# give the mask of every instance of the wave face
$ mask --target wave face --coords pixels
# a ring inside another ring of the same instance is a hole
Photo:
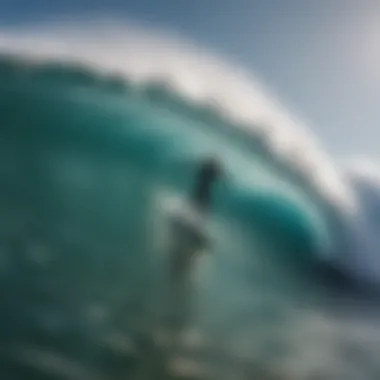
[[[289,118],[256,95],[257,103],[248,104],[249,113],[230,111],[223,113],[228,98],[221,88],[208,93],[200,82],[185,80],[182,62],[151,61],[149,54],[141,62],[133,55],[129,74],[110,65],[101,70],[89,52],[99,52],[85,44],[90,59],[77,59],[81,49],[68,50],[70,37],[59,45],[57,41],[3,34],[0,42],[4,53],[0,60],[0,177],[1,227],[0,280],[4,291],[0,297],[1,310],[0,374],[2,378],[75,379],[158,378],[208,378],[229,379],[237,377],[310,379],[319,375],[327,379],[354,373],[363,379],[376,378],[377,351],[373,345],[380,342],[376,321],[377,308],[367,303],[350,286],[350,279],[358,278],[344,250],[350,247],[348,236],[358,224],[351,201],[351,189],[303,134],[282,134],[281,124],[290,125]],[[192,302],[175,354],[153,332],[160,334],[167,313],[164,270],[165,242],[160,231],[167,223],[166,206],[189,193],[198,163],[207,156],[219,157],[225,172],[215,191],[209,225],[212,241],[210,251],[196,269],[195,291],[180,302]],[[182,81],[148,74],[147,63],[175,69],[178,62]],[[133,73],[137,61],[147,64]],[[106,62],[120,62],[108,54]],[[190,85],[192,91],[184,91],[183,82]],[[357,313],[359,303],[366,313]]]

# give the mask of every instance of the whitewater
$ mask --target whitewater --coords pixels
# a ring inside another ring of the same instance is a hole
[[[255,78],[236,64],[229,64],[209,51],[174,36],[139,25],[112,20],[44,23],[0,31],[0,227],[0,280],[3,290],[0,299],[0,377],[6,379],[159,379],[254,379],[379,379],[380,336],[378,322],[380,279],[380,263],[377,257],[380,203],[380,182],[374,162],[358,158],[341,168],[324,150],[322,142]],[[159,330],[166,311],[164,258],[166,214],[176,201],[185,199],[193,183],[198,162],[208,156],[218,157],[225,172],[215,191],[208,233],[213,237],[211,250],[197,263],[191,307],[178,348],[173,352],[152,331]]]

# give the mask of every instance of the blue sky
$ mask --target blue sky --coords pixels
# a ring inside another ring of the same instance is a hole
[[[377,156],[380,152],[380,1],[366,0],[180,0],[69,0],[62,1],[46,0],[2,0],[0,4],[0,23],[4,25],[47,19],[61,15],[102,13],[115,14],[120,18],[124,13],[127,17],[151,22],[161,28],[171,29],[216,51],[220,54],[240,62],[255,73],[293,110],[308,122],[325,143],[329,151],[339,158],[355,153]]]

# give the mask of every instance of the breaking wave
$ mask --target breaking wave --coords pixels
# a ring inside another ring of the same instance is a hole
[[[241,70],[234,69],[191,45],[113,22],[92,26],[73,22],[0,32],[0,114],[1,136],[0,163],[2,218],[2,233],[13,256],[4,254],[8,260],[24,250],[38,264],[53,261],[49,274],[22,261],[0,267],[0,277],[6,286],[13,286],[12,295],[2,298],[2,304],[17,315],[16,322],[30,326],[29,317],[57,329],[63,325],[61,306],[78,304],[79,310],[90,302],[91,319],[106,319],[107,310],[114,310],[113,327],[123,313],[122,288],[146,285],[153,272],[151,253],[157,248],[150,234],[162,216],[159,205],[172,198],[187,196],[198,161],[209,156],[217,156],[225,169],[225,174],[215,193],[213,216],[215,254],[221,261],[214,291],[228,293],[227,286],[242,282],[245,275],[258,282],[265,281],[274,293],[294,293],[294,282],[306,298],[329,289],[329,277],[341,275],[361,284],[380,284],[380,266],[377,259],[377,215],[368,215],[380,205],[378,189],[355,172],[342,172],[323,151],[315,136],[272,98],[263,87]],[[40,301],[32,305],[32,295],[25,304],[25,290],[37,293],[44,289],[46,299],[57,304],[56,309],[42,316]],[[80,325],[81,342],[85,342],[93,332],[87,320]],[[256,262],[256,272],[245,273],[247,266],[240,267],[239,260]],[[20,335],[10,327],[4,344]],[[72,325],[83,320],[71,309]],[[236,301],[229,298],[227,303],[204,307],[218,309]],[[59,258],[56,265],[47,252],[50,248]],[[97,308],[100,299],[107,303],[106,311]],[[141,297],[134,294],[132,303],[140,305]],[[203,282],[212,281],[209,274]],[[333,268],[332,273],[320,269]],[[75,300],[68,300],[75,291]]]

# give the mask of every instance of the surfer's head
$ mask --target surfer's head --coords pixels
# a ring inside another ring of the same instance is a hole
[[[196,173],[195,186],[193,194],[193,200],[197,205],[204,209],[209,207],[210,205],[212,194],[212,187],[215,182],[220,178],[222,170],[220,162],[217,158],[213,157],[209,157],[202,160],[199,165]]]
[[[220,162],[217,158],[213,157],[209,157],[209,158],[204,159],[200,164],[198,172],[198,176],[204,180],[205,181],[210,182],[210,183],[215,181],[220,177],[221,173],[221,166]]]

